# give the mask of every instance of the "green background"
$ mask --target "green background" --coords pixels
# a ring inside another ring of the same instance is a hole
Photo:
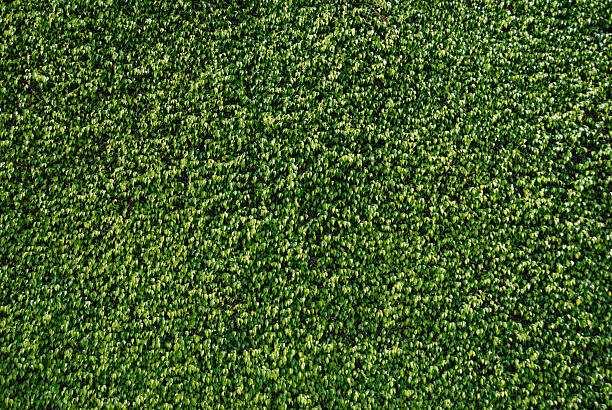
[[[611,406],[611,255],[610,32],[611,1],[210,1],[23,1],[3,2],[0,8],[0,406],[22,407],[174,406],[235,407],[522,407],[605,408]]]

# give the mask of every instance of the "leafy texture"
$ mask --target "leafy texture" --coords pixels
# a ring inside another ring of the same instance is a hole
[[[3,407],[163,406],[248,407],[422,407],[426,406],[607,408],[611,406],[611,267],[610,14],[610,1],[286,1],[4,1],[0,8],[0,397]]]

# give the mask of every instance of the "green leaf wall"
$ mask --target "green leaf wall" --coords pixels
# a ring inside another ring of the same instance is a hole
[[[527,1],[183,1],[22,1],[0,4],[0,407],[64,407],[347,408],[609,408],[612,404],[611,322],[612,221],[610,0]]]

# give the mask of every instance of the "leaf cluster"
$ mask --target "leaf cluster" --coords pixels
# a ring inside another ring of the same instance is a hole
[[[151,1],[15,1],[0,4],[0,393],[1,407],[191,406],[196,407],[521,407],[606,408],[611,406],[611,270],[610,3],[598,0],[440,1],[267,1],[201,0]]]

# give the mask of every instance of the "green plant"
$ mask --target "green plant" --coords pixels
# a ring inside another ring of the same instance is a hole
[[[7,1],[0,6],[0,397],[3,406],[50,407],[148,406],[263,407],[537,407],[606,408],[610,406],[610,246],[610,55],[609,4],[605,1],[425,1],[353,2],[259,1],[252,3],[213,1],[50,1]]]

